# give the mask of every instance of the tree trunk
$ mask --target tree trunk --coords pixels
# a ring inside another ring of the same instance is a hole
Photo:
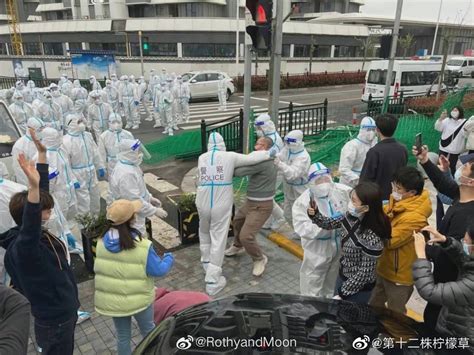
[[[442,88],[442,84],[444,81],[444,73],[447,61],[448,51],[448,41],[445,40],[447,39],[444,39],[443,44],[443,59],[440,76],[439,75],[438,88],[436,98],[438,100],[440,96]]]

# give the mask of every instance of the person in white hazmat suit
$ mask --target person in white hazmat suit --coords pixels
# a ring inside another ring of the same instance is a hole
[[[15,181],[24,186],[28,186],[28,180],[26,176],[18,163],[18,158],[20,153],[23,153],[27,160],[33,160],[34,155],[37,153],[37,149],[34,143],[30,134],[29,130],[27,129],[25,135],[21,136],[14,144],[12,148],[12,165],[14,176]],[[27,122],[27,128],[31,128],[35,131],[38,137],[41,138],[41,131],[46,128],[45,124],[41,119],[34,117],[30,117]]]
[[[79,80],[74,80],[73,84],[73,88],[71,94],[71,98],[73,101],[76,111],[82,114],[86,115],[88,106],[87,107],[88,94],[87,90],[83,87],[81,85]]]
[[[87,113],[88,120],[87,127],[92,130],[96,142],[97,142],[101,134],[108,129],[108,119],[111,113],[113,113],[112,107],[108,103],[102,102],[101,96],[98,92],[94,92],[90,94],[94,102],[88,107],[88,115]]]
[[[219,74],[218,79],[219,77],[218,88],[218,92],[219,106],[219,110],[224,111],[226,111],[227,107],[227,80],[224,76],[223,74]]]
[[[367,116],[362,119],[358,136],[345,144],[341,150],[339,167],[340,183],[344,184],[351,187],[355,187],[358,183],[367,152],[371,148],[377,143],[376,134],[376,125],[374,119]]]
[[[153,109],[151,113],[148,111],[149,113],[148,117],[145,118],[145,121],[155,121],[157,113],[157,107],[155,104],[155,98],[156,90],[159,94],[160,90],[160,80],[158,74],[157,76],[153,68],[150,72],[150,76],[149,81],[145,95],[145,100],[144,104],[148,110],[148,103],[152,103]]]
[[[114,113],[119,113],[119,93],[115,86],[113,85],[111,80],[106,80],[106,86],[103,91],[107,97],[107,102],[111,107]]]
[[[112,83],[112,86],[117,90],[119,90],[120,82],[116,74],[114,73],[112,73],[110,79]]]
[[[272,152],[266,151],[256,151],[248,155],[239,154],[234,152],[227,152],[223,137],[218,133],[212,132],[209,137],[207,152],[200,155],[198,162],[197,188],[196,203],[199,216],[199,230],[201,257],[201,261],[206,273],[205,277],[206,291],[209,295],[214,295],[221,291],[226,285],[226,280],[222,273],[222,266],[232,212],[233,200],[233,188],[232,181],[234,173],[234,169],[238,167],[256,164],[271,158]]]
[[[31,80],[28,81],[23,93],[25,103],[32,104],[33,101],[36,97],[34,90],[35,88],[35,83]]]
[[[293,217],[293,223],[296,233],[301,236],[301,242],[304,252],[304,257],[300,272],[300,291],[302,295],[331,298],[333,297],[339,269],[339,261],[341,253],[341,239],[339,230],[323,230],[313,222],[308,213],[317,210],[324,216],[336,219],[342,217],[346,214],[352,188],[345,185],[333,182],[329,170],[321,163],[316,163],[311,165],[308,178],[308,187],[294,203],[292,211]]]
[[[100,212],[100,193],[97,175],[101,178],[105,178],[106,173],[105,166],[100,157],[98,147],[93,138],[91,133],[85,132],[86,126],[84,120],[78,114],[68,115],[67,134],[63,139],[63,146],[68,155],[73,173],[79,182],[80,186],[76,189],[77,203],[77,211],[81,215],[88,213],[96,215]]]
[[[134,138],[132,133],[128,131],[123,129],[122,118],[117,114],[111,113],[108,120],[109,128],[104,132],[100,136],[98,144],[99,148],[99,153],[103,162],[106,162],[107,166],[107,172],[109,179],[118,160],[119,146],[120,142],[126,139],[133,140]]]
[[[187,123],[189,120],[189,110],[190,90],[189,86],[187,82],[183,82],[183,78],[180,76],[178,76],[176,85],[174,87],[174,93],[175,103],[176,121],[182,123]]]
[[[28,103],[24,102],[24,98],[21,92],[15,92],[13,96],[13,103],[9,107],[10,112],[18,125],[23,134],[25,134],[27,129],[27,123],[28,119],[34,116],[33,109]]]
[[[63,120],[61,123],[61,127],[65,127],[65,123],[64,120],[67,115],[75,112],[74,105],[73,101],[67,96],[64,94],[62,94],[59,88],[56,84],[52,83],[49,88],[49,92],[50,91],[53,98],[53,102],[54,102],[61,107],[61,109]]]
[[[119,92],[119,100],[120,106],[123,108],[123,112],[126,119],[126,129],[138,129],[140,121],[138,110],[139,100],[137,91],[134,86],[129,82],[128,77],[125,75],[121,77],[121,82]]]
[[[155,123],[155,127],[159,123],[165,127],[163,134],[167,134],[170,136],[174,136],[173,129],[178,129],[174,120],[172,113],[172,106],[173,102],[172,100],[172,96],[166,84],[161,86],[161,92],[159,98],[158,109],[160,121]]]
[[[41,133],[41,140],[47,149],[47,161],[49,165],[49,170],[50,192],[58,201],[58,205],[63,215],[67,220],[72,221],[77,213],[77,199],[76,192],[80,187],[79,181],[73,172],[67,151],[62,147],[63,138],[58,131],[51,128],[45,128]],[[36,155],[32,159],[37,160]]]
[[[62,75],[59,82],[58,83],[59,88],[62,94],[67,96],[67,97],[71,98],[72,94],[73,84],[68,78],[67,74],[62,74]]]
[[[97,80],[95,76],[93,75],[91,75],[89,79],[91,86],[91,91],[98,90],[102,90],[102,88],[100,84]]]
[[[10,178],[10,174],[6,165],[2,162],[0,162],[0,180],[3,179],[8,179]]]
[[[148,87],[146,82],[144,76],[140,76],[139,78],[138,85],[138,94],[139,100],[144,110],[147,117],[147,118],[150,117],[150,113],[148,109],[147,103],[148,101],[146,97],[147,89]]]
[[[311,163],[310,156],[304,147],[303,138],[303,132],[299,130],[293,130],[288,133],[284,139],[285,145],[283,149],[275,159],[275,165],[279,171],[283,176],[284,206],[284,215],[290,226],[294,228],[292,220],[292,212],[293,203],[306,189],[308,173]],[[299,234],[296,233],[291,236],[297,238]]]
[[[143,159],[143,154],[140,140],[123,139],[120,143],[117,163],[111,174],[109,181],[109,203],[117,199],[138,200],[142,201],[142,207],[135,217],[135,221],[133,225],[144,236],[146,231],[145,224],[145,219],[154,215],[160,218],[167,218],[167,213],[161,206],[161,202],[157,198],[153,197],[147,189],[140,166]]]
[[[64,128],[62,127],[63,119],[62,110],[60,106],[53,101],[53,97],[49,91],[45,90],[42,97],[41,102],[37,107],[37,111],[34,116],[36,116],[43,120],[43,121],[47,127],[51,127],[59,131],[60,131]]]
[[[153,115],[152,116],[155,123],[153,127],[153,128],[157,128],[162,126],[162,124],[159,105],[160,103],[160,98],[162,91],[162,85],[159,83],[157,83],[154,88],[154,89],[152,93],[153,111]]]
[[[268,114],[264,113],[259,115],[255,121],[255,131],[258,137],[268,137],[272,139],[273,143],[272,147],[278,155],[284,148],[284,144],[282,139],[277,131],[273,122]],[[271,216],[264,225],[263,228],[267,229],[271,228],[276,230],[281,224],[285,222],[284,214],[282,209],[275,200],[273,206],[272,214]],[[278,169],[276,185],[276,190],[280,189],[283,182],[283,176],[282,172]]]
[[[159,80],[160,85],[165,84],[166,84],[167,81],[169,76],[167,72],[166,68],[162,68],[162,71],[160,75]]]

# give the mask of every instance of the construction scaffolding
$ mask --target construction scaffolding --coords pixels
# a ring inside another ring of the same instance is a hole
[[[12,47],[13,55],[23,55],[23,49],[22,40],[19,22],[17,6],[16,0],[6,0],[8,23]]]

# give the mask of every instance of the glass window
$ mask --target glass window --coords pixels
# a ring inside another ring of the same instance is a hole
[[[455,59],[450,59],[452,60],[448,60],[447,65],[452,66],[461,66],[463,62],[463,60]]]
[[[290,45],[288,44],[284,44],[282,48],[282,56],[288,58],[290,57]]]
[[[40,43],[30,43],[26,42],[28,43],[24,43],[24,48],[26,56],[27,55],[40,55],[42,54],[41,51]]]
[[[310,46],[308,45],[295,45],[294,48],[294,57],[309,57],[310,50]]]
[[[207,81],[207,75],[205,74],[200,74],[196,76],[193,80],[196,80],[198,82],[203,82]]]
[[[367,82],[370,84],[385,85],[386,80],[387,70],[383,70],[377,69],[379,70],[370,70]],[[396,71],[392,72],[392,81],[391,85],[394,85],[396,75]]]
[[[175,43],[150,43],[149,56],[153,56],[177,57],[177,44]]]
[[[207,80],[210,81],[215,81],[219,80],[218,75],[217,73],[208,73],[207,76]]]
[[[82,43],[80,42],[69,42],[69,49],[71,50],[75,49],[73,50],[81,50],[82,48]]]
[[[13,118],[11,116],[8,112],[4,103],[0,103],[0,155],[11,155],[11,151],[14,143],[20,136],[19,132],[16,129],[13,122]]]
[[[192,73],[186,73],[182,75],[183,80],[187,80],[189,81],[193,75]]]
[[[45,55],[64,55],[63,47],[63,43],[55,42],[45,42],[44,45],[44,49]]]
[[[439,73],[435,71],[421,71],[417,72],[402,72],[401,85],[404,86],[413,86],[430,85],[434,83],[438,78]]]
[[[464,67],[467,66],[467,61],[464,61],[462,66]]]
[[[235,57],[235,45],[231,44],[216,44],[215,47],[215,57]]]
[[[355,57],[356,47],[352,46],[335,46],[335,51],[334,56],[337,57]]]
[[[215,57],[215,47],[213,44],[183,43],[182,47],[183,53],[183,57]]]
[[[473,60],[469,60],[469,64],[467,65],[472,66],[474,65],[474,61]]]
[[[177,17],[179,16],[178,5],[176,4],[170,4],[172,5],[167,5],[169,6],[168,8],[169,16],[172,17]]]

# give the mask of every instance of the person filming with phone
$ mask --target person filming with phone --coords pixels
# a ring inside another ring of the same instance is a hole
[[[421,233],[414,233],[415,247],[417,258],[413,266],[413,276],[416,287],[420,296],[429,302],[442,308],[435,326],[434,334],[429,334],[430,337],[448,336],[460,338],[464,337],[469,338],[469,343],[474,344],[474,224],[472,220],[461,240],[440,234],[433,226],[424,227],[421,232],[428,232],[428,238]],[[445,252],[458,269],[458,275],[456,279],[449,282],[435,283],[431,262],[426,257],[426,243],[430,245],[435,244]],[[456,354],[463,354],[457,348]]]
[[[460,106],[454,106],[448,116],[447,110],[444,110],[436,122],[434,128],[441,133],[441,139],[439,145],[439,154],[447,157],[450,163],[450,168],[453,175],[456,170],[456,166],[459,155],[465,150],[466,133],[463,128],[467,121],[464,117],[464,109]]]

